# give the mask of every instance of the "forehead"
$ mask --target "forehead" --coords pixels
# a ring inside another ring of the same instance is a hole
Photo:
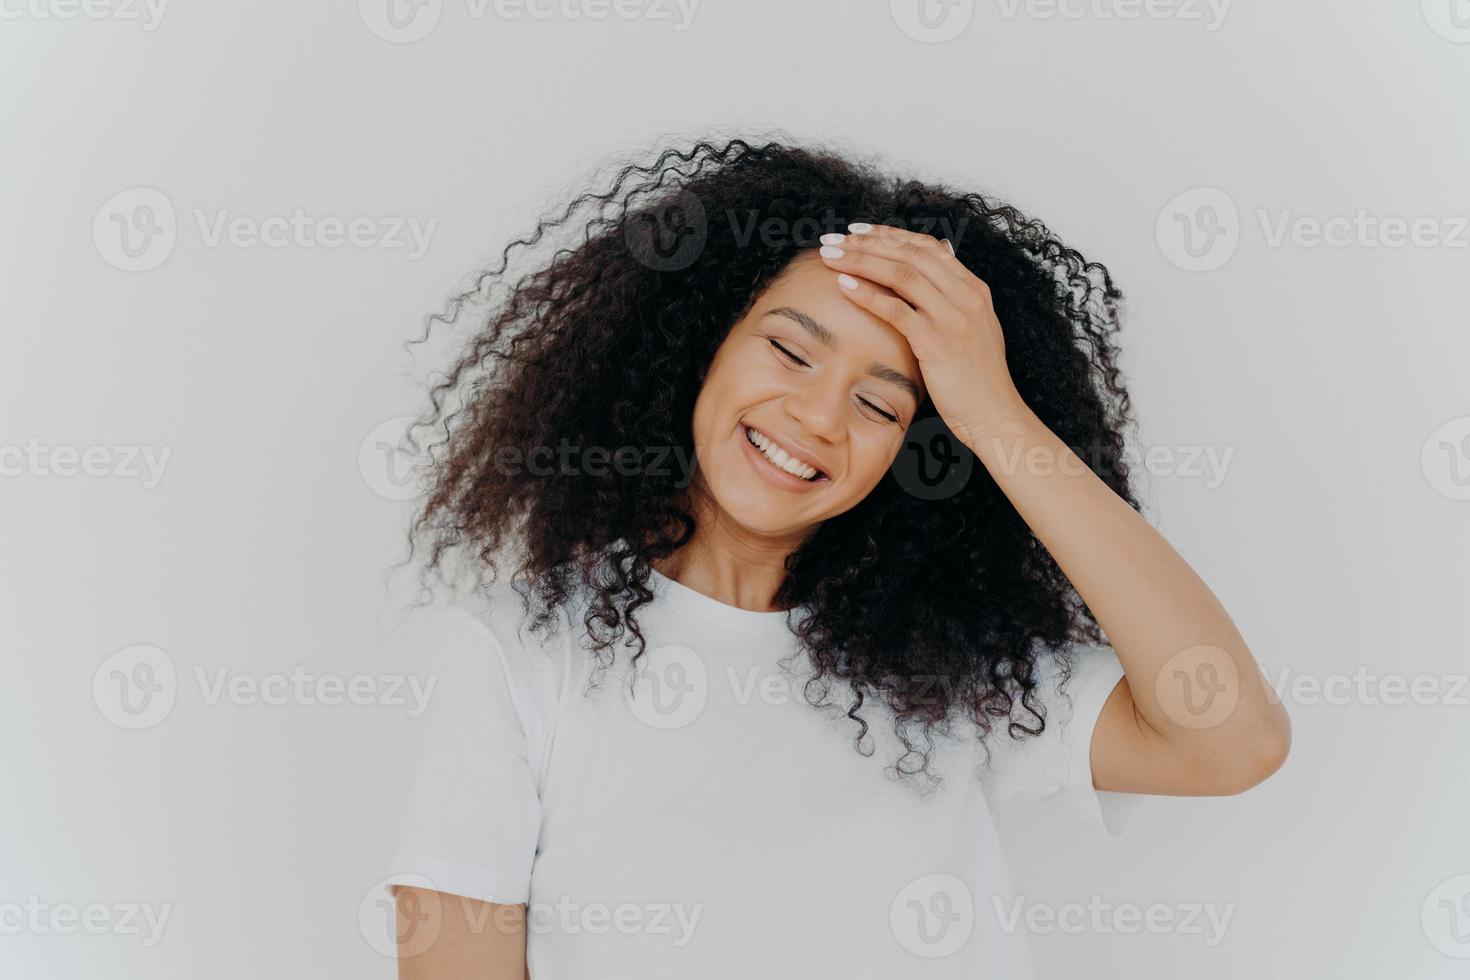
[[[854,303],[837,283],[837,273],[813,252],[804,252],[792,261],[780,277],[772,282],[753,306],[747,319],[750,326],[784,324],[805,338],[814,340],[794,319],[764,316],[772,309],[784,306],[799,310],[831,332],[842,352],[859,348],[867,352],[882,352],[899,361],[911,361],[912,353],[905,336],[890,323]],[[897,295],[880,284],[875,284],[886,295]]]

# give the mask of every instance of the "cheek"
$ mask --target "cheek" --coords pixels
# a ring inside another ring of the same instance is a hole
[[[903,433],[895,427],[891,430],[886,429],[881,433],[866,433],[851,440],[849,454],[850,474],[856,482],[870,489],[880,481],[892,465],[902,445]]]
[[[726,373],[718,373],[712,370],[697,395],[691,418],[692,433],[696,448],[707,448],[722,444],[731,431],[734,421],[744,410],[740,403],[738,386],[732,385],[730,376]]]
[[[726,376],[719,368],[719,361],[717,360],[709,369],[697,394],[693,412],[693,419],[697,431],[700,424],[708,424],[714,414],[720,411],[722,404],[726,399],[725,390],[727,386],[724,380]]]
[[[751,406],[772,397],[774,391],[769,374],[769,365],[747,359],[727,358],[722,360],[717,359],[708,372],[696,398],[694,418],[696,424],[724,427],[747,411]]]

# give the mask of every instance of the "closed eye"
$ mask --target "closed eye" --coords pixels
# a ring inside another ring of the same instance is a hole
[[[898,417],[885,411],[884,411],[865,399],[859,398],[858,400],[888,421],[897,423]]]
[[[768,341],[775,350],[779,352],[782,357],[799,366],[810,367],[808,363],[786,348],[773,338],[768,338]],[[898,423],[898,416],[885,411],[866,399],[860,397],[856,400],[889,423]]]
[[[786,358],[795,363],[802,366],[811,366],[792,352],[784,347],[774,339],[769,339],[770,344]]]

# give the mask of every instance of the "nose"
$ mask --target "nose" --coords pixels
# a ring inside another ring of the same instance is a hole
[[[814,436],[828,442],[838,442],[844,432],[843,415],[846,393],[834,384],[825,384],[814,380],[807,384],[798,386],[782,401],[785,413]]]

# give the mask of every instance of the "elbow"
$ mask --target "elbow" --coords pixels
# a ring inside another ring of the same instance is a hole
[[[1270,723],[1261,725],[1250,739],[1235,753],[1236,765],[1224,767],[1218,787],[1219,795],[1237,795],[1262,783],[1283,766],[1290,752],[1292,737],[1290,721],[1284,711],[1279,711]]]
[[[1272,736],[1258,753],[1254,766],[1247,775],[1247,780],[1236,792],[1242,792],[1263,782],[1279,770],[1284,764],[1289,754],[1291,741],[1289,726],[1284,732]]]

